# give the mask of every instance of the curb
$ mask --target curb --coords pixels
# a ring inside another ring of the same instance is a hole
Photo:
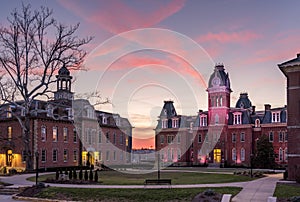
[[[46,199],[34,197],[27,197],[21,196],[17,196],[17,194],[16,194],[12,196],[12,199],[19,200],[29,201],[44,202],[73,202],[71,201],[64,200],[50,199]]]

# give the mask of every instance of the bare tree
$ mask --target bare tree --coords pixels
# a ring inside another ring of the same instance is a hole
[[[24,143],[24,147],[26,159],[26,170],[33,170],[33,157],[29,142],[30,142],[30,107],[34,99],[37,99],[44,96],[48,97],[51,91],[51,84],[56,82],[55,75],[58,69],[64,65],[69,69],[77,70],[82,68],[83,61],[87,53],[82,48],[82,46],[89,43],[92,39],[91,37],[83,38],[78,38],[75,34],[79,27],[79,24],[68,26],[62,24],[58,22],[52,17],[53,11],[48,8],[42,7],[34,11],[30,5],[22,5],[21,10],[14,9],[8,19],[8,26],[4,26],[0,27],[0,93],[2,104],[7,103],[24,110],[26,116],[22,117],[15,114],[18,121],[23,131],[22,138]],[[17,100],[22,100],[22,102],[17,102]]]

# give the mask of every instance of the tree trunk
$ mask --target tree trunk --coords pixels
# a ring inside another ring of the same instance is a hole
[[[30,136],[31,132],[33,132],[34,131],[30,130],[30,121],[29,114],[26,114],[24,122],[25,123],[24,125],[23,136],[24,150],[26,162],[26,170],[28,171],[32,171],[34,169],[33,166],[33,154],[31,150],[31,140]]]

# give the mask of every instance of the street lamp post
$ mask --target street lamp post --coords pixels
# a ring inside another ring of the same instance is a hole
[[[251,152],[250,159],[250,173],[252,179],[253,177],[253,156],[254,156]]]
[[[38,166],[39,162],[39,154],[36,150],[35,154],[36,160],[36,187],[38,183],[38,170],[39,164]]]
[[[158,150],[157,157],[158,161],[157,159],[158,165],[158,172],[157,175],[159,181],[160,179],[160,154]]]

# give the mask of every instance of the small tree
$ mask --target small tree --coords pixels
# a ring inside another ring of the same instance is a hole
[[[89,180],[88,179],[88,171],[86,170],[85,169],[84,176],[85,181]]]
[[[260,168],[274,168],[275,164],[275,155],[273,145],[269,140],[269,138],[267,135],[263,135],[257,142],[257,146],[256,148],[254,160],[253,162],[255,167]]]
[[[77,173],[75,168],[73,171],[73,179],[76,180],[77,178]]]
[[[72,168],[71,170],[70,168],[69,175],[69,179],[71,180],[73,176]]]
[[[82,180],[83,178],[83,172],[81,166],[80,168],[79,175],[79,179]]]
[[[98,182],[98,168],[95,172],[94,181],[97,182]]]
[[[59,172],[56,168],[56,180],[60,179],[59,178]]]
[[[93,171],[94,170],[90,169],[89,176],[89,180],[92,181],[93,181]]]

